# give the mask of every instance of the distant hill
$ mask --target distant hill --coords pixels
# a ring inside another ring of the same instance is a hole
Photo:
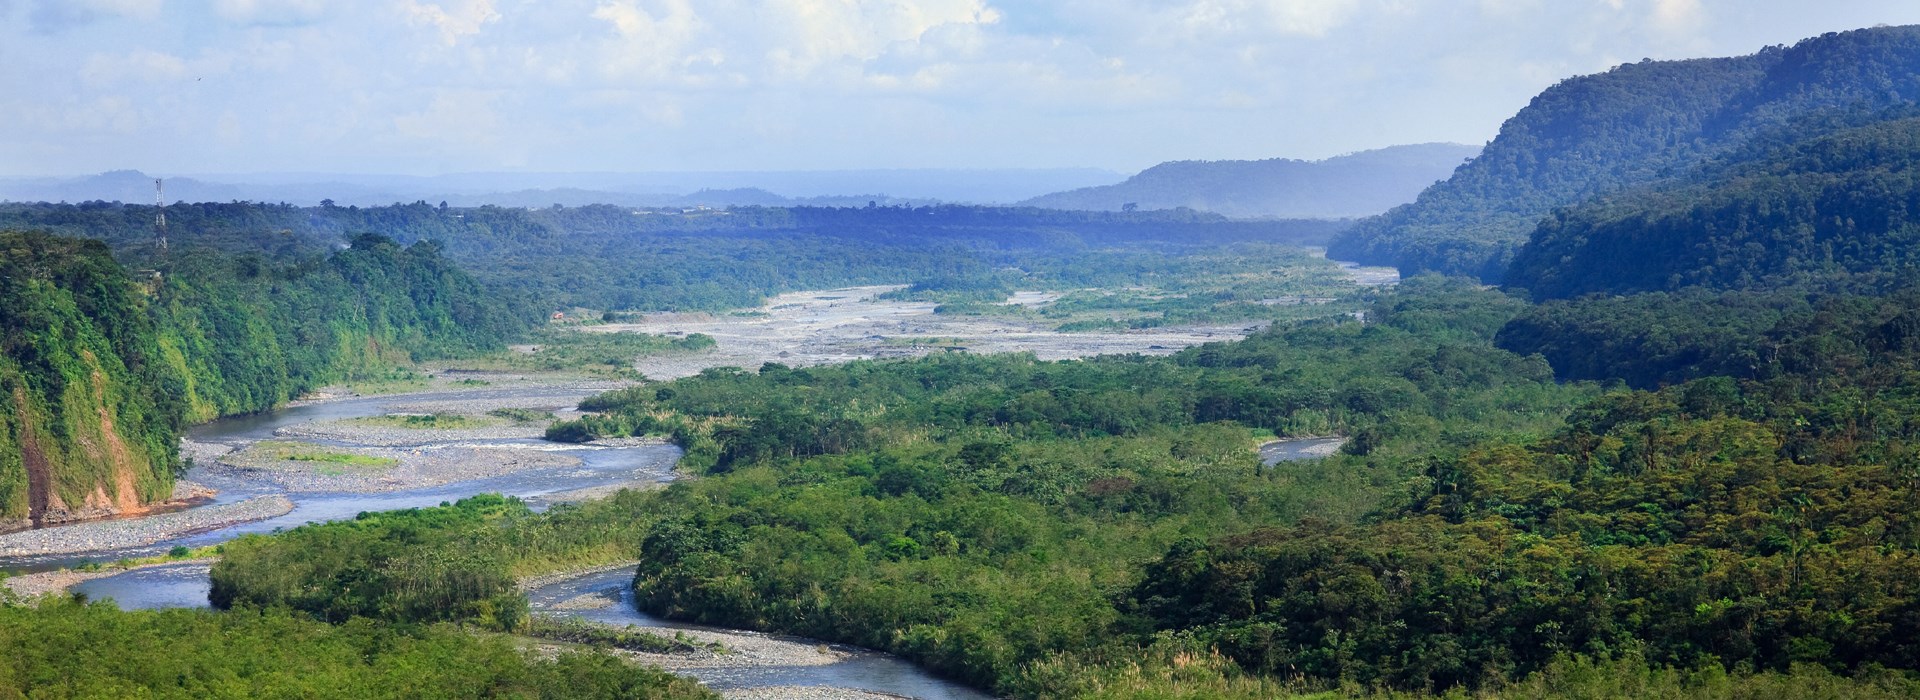
[[[167,202],[218,202],[247,201],[314,206],[328,199],[341,206],[375,206],[422,201],[460,206],[548,207],[605,204],[636,207],[723,206],[817,206],[912,205],[965,202],[986,203],[1010,202],[1061,189],[1113,183],[1122,177],[1105,169],[933,169],[725,172],[556,173],[459,173],[433,176],[293,173],[165,175]],[[139,205],[154,201],[153,176],[132,169],[75,177],[0,178],[0,202],[59,202],[116,201]]]
[[[1826,35],[1740,57],[1626,64],[1602,74],[1570,78],[1545,91],[1507,122],[1481,155],[1407,204],[1365,221],[1335,240],[1329,251],[1335,258],[1401,267],[1403,274],[1431,270],[1499,280],[1514,253],[1549,211],[1635,186],[1689,177],[1698,166],[1779,132],[1825,128],[1823,116],[1903,107],[1920,101],[1920,27],[1882,27]]]
[[[1083,188],[1027,199],[1023,205],[1056,209],[1118,211],[1130,203],[1141,209],[1171,209],[1184,207],[1236,217],[1345,218],[1373,215],[1412,200],[1421,190],[1444,178],[1481,149],[1461,144],[1434,143],[1388,147],[1317,161],[1278,159],[1247,161],[1175,161],[1154,166],[1118,184]]]

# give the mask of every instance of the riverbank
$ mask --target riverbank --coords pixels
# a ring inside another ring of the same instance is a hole
[[[365,465],[321,460],[284,459],[279,444],[260,443],[229,453],[203,468],[205,477],[229,479],[270,486],[294,494],[319,493],[380,493],[427,488],[457,482],[501,476],[527,470],[578,467],[580,459],[543,449],[541,445],[426,445],[410,449],[382,448],[335,449],[326,456],[370,461]]]
[[[105,566],[89,569],[64,569],[11,576],[4,579],[1,583],[14,594],[24,599],[29,599],[49,594],[68,595],[72,587],[88,581],[120,575],[130,572],[165,567],[172,567],[196,560],[166,560],[148,562],[123,568],[118,566]],[[209,568],[212,564],[213,559],[197,559]]]
[[[108,551],[141,547],[190,534],[283,515],[293,510],[294,504],[285,496],[276,494],[252,498],[235,503],[211,505],[154,515],[113,520],[98,520],[70,525],[15,532],[0,536],[0,557],[23,557]]]

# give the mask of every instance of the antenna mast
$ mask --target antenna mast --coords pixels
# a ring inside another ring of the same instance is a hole
[[[158,247],[164,253],[168,247],[163,183],[163,179],[155,178],[156,196],[156,225],[158,232]]]

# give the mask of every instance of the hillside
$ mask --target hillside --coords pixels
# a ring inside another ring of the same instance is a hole
[[[1536,222],[1550,210],[1630,187],[1687,176],[1694,168],[1781,129],[1813,129],[1821,114],[1893,108],[1920,100],[1920,27],[1885,27],[1822,35],[1787,48],[1773,47],[1742,57],[1626,64],[1604,73],[1568,79],[1546,90],[1507,122],[1481,155],[1407,204],[1365,221],[1334,241],[1328,250],[1337,258],[1399,266],[1405,274],[1430,270],[1498,280]]]
[[[1529,290],[1536,299],[1567,298],[1593,293],[1623,294],[1694,287],[1753,290],[1792,287],[1838,291],[1885,291],[1920,280],[1920,140],[1920,118],[1904,118],[1844,130],[1813,139],[1754,148],[1746,155],[1712,167],[1683,185],[1642,188],[1558,212],[1542,222],[1518,254],[1506,278],[1508,286]]]
[[[0,530],[139,511],[171,494],[179,433],[189,422],[265,410],[312,388],[350,374],[415,358],[464,353],[498,346],[527,322],[504,304],[483,298],[475,282],[442,260],[432,243],[403,248],[384,238],[364,234],[330,257],[278,260],[183,249],[159,270],[133,274],[119,266],[104,243],[32,233],[0,233],[0,403]]]
[[[1021,202],[1027,206],[1074,210],[1120,211],[1129,204],[1148,210],[1184,207],[1233,217],[1346,218],[1373,215],[1412,200],[1421,190],[1444,178],[1480,149],[1462,144],[1430,143],[1377,149],[1316,161],[1273,159],[1249,161],[1179,161],[1160,164],[1113,185],[1090,187],[1045,195]]]

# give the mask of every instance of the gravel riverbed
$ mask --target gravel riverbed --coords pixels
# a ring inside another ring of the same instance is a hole
[[[186,565],[179,561],[164,561],[123,568],[109,566],[88,570],[62,569],[14,576],[4,579],[4,586],[20,597],[29,599],[48,594],[68,594],[71,587],[86,581],[119,575],[127,572],[158,567],[169,567]],[[212,567],[213,559],[195,560],[198,566]]]
[[[71,525],[15,532],[0,536],[0,556],[30,556],[66,553],[79,553],[140,547],[194,532],[283,515],[295,507],[284,495],[268,495],[229,504],[213,505],[142,517],[88,522]]]
[[[776,686],[756,688],[722,690],[718,693],[729,700],[899,700],[905,696],[873,692],[848,688],[805,686]]]
[[[208,474],[273,485],[289,493],[375,493],[422,488],[454,482],[498,476],[522,470],[574,466],[580,463],[577,458],[532,447],[454,445],[410,449],[390,448],[352,449],[352,454],[396,460],[392,467],[337,466],[332,464],[276,459],[272,454],[254,450],[243,450],[224,456],[206,467]]]

